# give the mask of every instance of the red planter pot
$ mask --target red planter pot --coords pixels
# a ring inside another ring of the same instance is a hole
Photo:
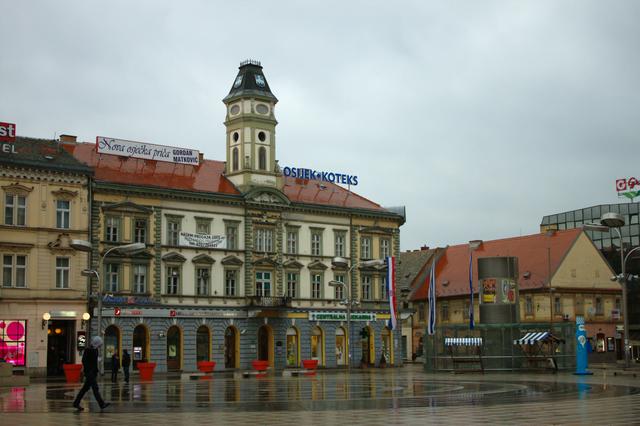
[[[269,362],[264,360],[255,360],[253,361],[252,362],[252,366],[254,370],[259,371],[266,371],[269,365]]]
[[[198,362],[197,363],[197,369],[203,373],[211,373],[214,371],[216,363],[213,361],[200,361]]]
[[[318,360],[302,360],[303,367],[308,370],[316,370],[318,365]]]
[[[81,372],[82,368],[82,364],[63,364],[63,368],[65,376],[67,383],[76,383],[80,382]]]
[[[140,362],[136,364],[140,375],[140,380],[145,381],[149,381],[153,380],[153,376],[156,365],[156,363],[154,362],[148,362],[144,363]]]

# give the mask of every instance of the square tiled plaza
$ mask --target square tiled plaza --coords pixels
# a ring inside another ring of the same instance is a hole
[[[458,375],[425,373],[419,365],[410,365],[403,368],[321,372],[314,376],[281,377],[277,376],[238,378],[216,375],[206,381],[158,375],[152,382],[139,382],[135,376],[131,383],[103,381],[100,387],[103,397],[113,404],[101,413],[90,392],[83,400],[84,412],[76,413],[70,405],[81,384],[67,384],[63,382],[36,382],[24,388],[1,388],[0,393],[0,407],[3,425],[98,425],[221,424],[351,424],[381,425],[396,424],[631,424],[640,421],[640,373],[636,379],[631,372],[613,375],[613,370],[594,370],[593,376],[575,376],[569,373],[498,373]]]

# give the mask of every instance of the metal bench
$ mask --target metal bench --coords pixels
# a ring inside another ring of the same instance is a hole
[[[484,373],[484,367],[482,357],[482,351],[483,339],[479,337],[446,337],[444,342],[449,352],[452,362],[454,373],[479,372]],[[466,365],[470,365],[470,368],[462,368]]]

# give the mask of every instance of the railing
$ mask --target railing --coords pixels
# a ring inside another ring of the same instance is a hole
[[[253,296],[249,298],[249,306],[266,307],[284,307],[289,306],[291,302],[291,298],[287,297],[282,297],[260,296]]]

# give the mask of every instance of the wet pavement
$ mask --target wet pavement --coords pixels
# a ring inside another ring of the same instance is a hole
[[[630,376],[614,376],[602,370],[593,376],[575,376],[568,373],[522,374],[518,373],[453,375],[424,373],[419,365],[409,365],[398,369],[319,372],[316,376],[245,378],[235,379],[217,374],[208,380],[192,380],[159,376],[152,382],[139,382],[136,377],[130,384],[102,382],[100,387],[103,397],[113,404],[101,413],[90,391],[83,400],[84,412],[75,413],[71,405],[80,385],[57,382],[33,383],[27,388],[0,388],[1,425],[52,424],[108,424],[133,425],[186,423],[193,424],[328,424],[332,423],[373,424],[461,423],[564,424],[584,424],[588,423],[617,424],[640,423],[640,379]]]

